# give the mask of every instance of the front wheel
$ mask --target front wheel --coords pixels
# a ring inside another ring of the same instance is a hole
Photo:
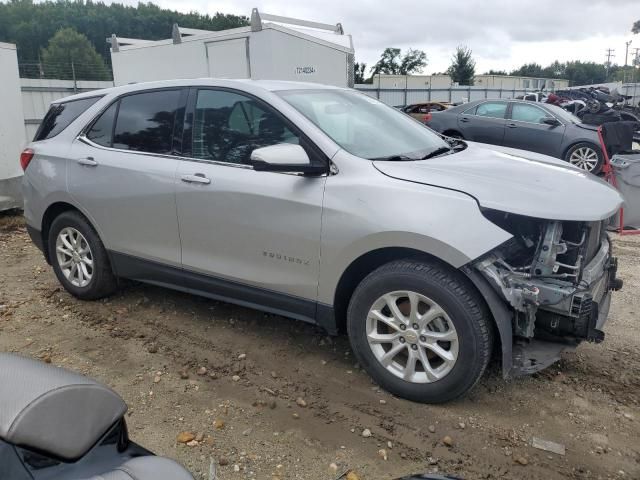
[[[599,173],[601,171],[604,161],[604,156],[600,147],[586,142],[582,142],[572,146],[567,152],[564,159],[573,165],[586,171],[595,174]]]
[[[347,324],[350,341],[356,357],[363,367],[379,385],[394,394],[410,400],[427,403],[442,403],[460,397],[472,388],[481,377],[489,361],[492,347],[492,333],[486,308],[473,288],[460,273],[439,264],[403,260],[389,263],[379,268],[366,277],[356,289],[349,305],[347,316]]]

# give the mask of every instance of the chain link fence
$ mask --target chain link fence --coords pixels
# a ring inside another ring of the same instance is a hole
[[[71,61],[67,63],[59,63],[43,62],[38,60],[32,61],[19,61],[19,78],[71,80],[75,82],[83,80],[100,81],[112,81],[113,77],[110,59],[105,61],[103,65],[80,63]]]

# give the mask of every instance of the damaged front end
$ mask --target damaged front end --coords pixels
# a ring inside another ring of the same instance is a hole
[[[622,281],[616,278],[617,262],[611,254],[611,246],[603,222],[552,221],[539,219],[492,210],[484,210],[484,215],[495,224],[512,234],[512,238],[474,263],[473,267],[481,273],[501,298],[509,304],[512,315],[511,322],[513,338],[511,368],[505,375],[529,374],[542,369],[559,359],[562,351],[576,346],[583,340],[599,343],[605,338],[602,328],[607,318],[612,290],[621,289]]]

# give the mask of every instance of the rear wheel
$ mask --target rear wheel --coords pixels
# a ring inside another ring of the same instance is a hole
[[[48,242],[49,254],[55,274],[60,282],[69,293],[81,299],[98,299],[109,295],[115,291],[117,284],[116,278],[113,274],[105,248],[97,234],[87,220],[79,212],[67,211],[55,218],[49,231]]]
[[[435,263],[407,261],[393,261],[381,267],[365,278],[355,291],[348,309],[347,323],[350,341],[355,354],[361,364],[377,383],[395,395],[415,401],[429,403],[441,403],[460,397],[473,387],[482,375],[489,361],[492,342],[488,316],[482,301],[461,274]]]
[[[582,142],[572,146],[567,152],[565,156],[565,160],[577,167],[594,174],[599,173],[604,162],[604,157],[600,147],[586,142]]]

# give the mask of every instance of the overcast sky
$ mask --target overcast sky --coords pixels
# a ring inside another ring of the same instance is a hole
[[[463,44],[472,49],[477,63],[476,71],[481,74],[490,69],[511,70],[525,63],[536,62],[544,66],[555,60],[580,60],[601,62],[605,61],[605,48],[615,48],[615,63],[624,64],[625,42],[631,39],[629,64],[633,47],[640,47],[640,35],[631,35],[631,27],[634,21],[640,19],[640,0],[374,0],[332,0],[314,1],[268,0],[261,3],[256,0],[154,0],[161,6],[182,11],[194,10],[205,13],[223,12],[249,16],[253,6],[264,12],[334,24],[340,21],[353,38],[357,61],[364,62],[370,67],[376,62],[385,47],[416,48],[424,50],[429,58],[425,73],[433,73],[447,70],[452,53],[457,45]]]

